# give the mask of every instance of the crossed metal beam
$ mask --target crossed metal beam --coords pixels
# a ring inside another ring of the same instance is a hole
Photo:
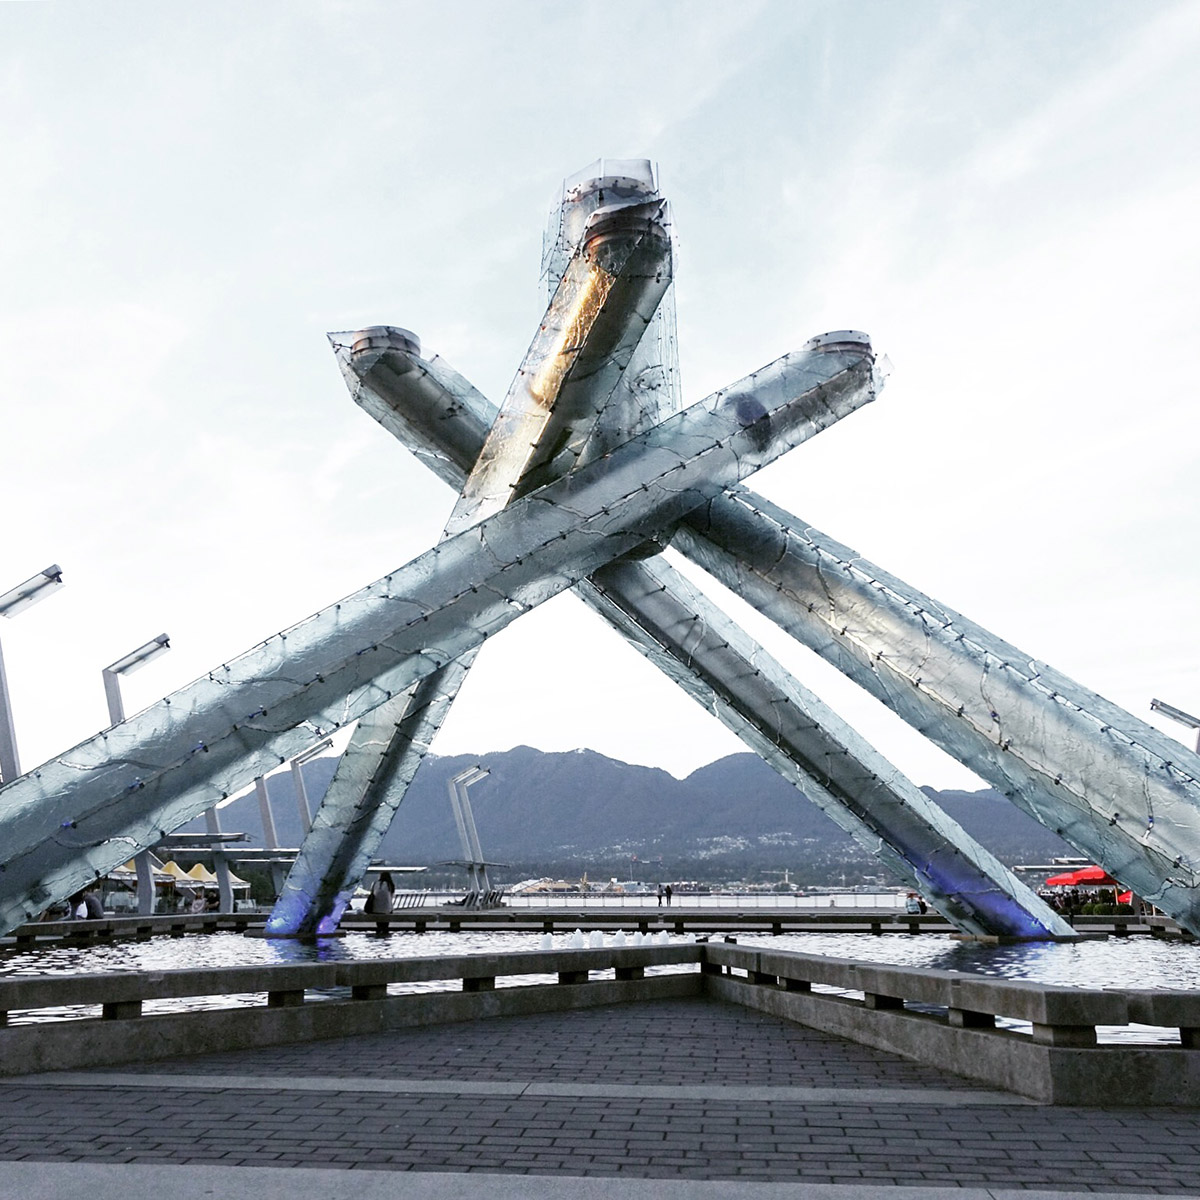
[[[687,512],[875,397],[872,363],[861,350],[834,349],[786,355],[738,384],[668,418],[520,497],[395,571],[259,645],[135,716],[94,737],[0,790],[0,927],[11,928],[227,797],[329,731],[359,719],[409,690],[416,701],[439,691],[437,676],[517,617],[614,559],[631,552]],[[387,736],[388,720],[398,720],[398,705],[369,724]]]
[[[538,332],[499,411],[460,377],[420,358],[417,338],[406,330],[382,327],[364,331],[338,346],[344,373],[357,400],[461,492],[447,531],[499,508],[545,475],[549,463],[569,473],[630,433],[630,421],[652,422],[677,406],[677,383],[671,354],[674,318],[666,211],[643,185],[600,172],[564,198],[558,217],[571,258],[548,264],[554,292]],[[1065,935],[1070,929],[1000,864],[799,684],[728,618],[665,563],[625,561],[609,564],[576,587],[581,598],[848,830],[967,931],[1025,936]],[[397,701],[388,742],[374,724],[358,732],[332,781],[318,818],[320,831],[305,843],[267,927],[275,934],[311,934],[334,928],[471,664],[461,659],[427,697]],[[813,340],[811,352],[871,354],[863,335],[841,334]],[[746,417],[758,412],[757,396],[746,392],[736,400]],[[563,330],[570,326],[577,359],[565,362]],[[613,244],[636,243],[638,252],[614,253]],[[554,375],[561,389],[549,395],[546,380]],[[620,291],[638,302],[612,303]],[[607,280],[595,282],[601,257]],[[373,761],[381,778],[368,776]]]
[[[413,335],[390,328],[368,330],[337,352],[356,400],[461,493],[441,542],[422,556],[0,790],[0,928],[7,929],[117,865],[337,727],[359,722],[268,925],[275,934],[317,934],[335,925],[485,638],[539,602],[570,587],[664,671],[966,931],[1052,937],[1069,932],[1058,917],[654,552],[669,541],[881,698],[915,726],[1194,932],[1200,932],[1196,890],[1200,848],[1200,760],[1155,730],[1023,655],[737,485],[753,471],[874,398],[877,383],[869,343],[861,334],[829,335],[677,413],[670,220],[646,163],[584,173],[560,204],[547,262],[554,295],[499,411],[439,359],[425,360]]]

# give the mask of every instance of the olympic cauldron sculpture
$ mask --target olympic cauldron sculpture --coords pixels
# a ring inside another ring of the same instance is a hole
[[[330,338],[355,401],[460,493],[440,542],[423,555],[0,789],[0,929],[8,930],[110,870],[341,726],[357,724],[268,923],[270,934],[307,937],[334,930],[484,640],[530,609],[568,588],[964,932],[1038,938],[1069,936],[1070,927],[658,554],[669,543],[832,663],[1016,803],[1194,932],[1200,934],[1200,759],[1154,729],[952,612],[741,485],[750,474],[875,398],[881,383],[868,337],[852,330],[826,334],[690,407],[681,407],[674,334],[674,249],[669,210],[646,160],[602,160],[566,182],[548,228],[543,264],[551,292],[547,310],[499,408],[403,329],[382,326]]]

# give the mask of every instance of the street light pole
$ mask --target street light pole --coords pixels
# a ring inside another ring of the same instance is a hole
[[[332,740],[325,738],[291,760],[291,766],[298,809],[302,827],[302,837],[306,837],[311,830],[312,820],[310,805],[302,770],[303,765],[332,747]]]
[[[62,571],[58,565],[52,564],[40,573],[0,596],[0,616],[10,618],[43,599],[55,588],[62,585]],[[8,783],[20,776],[21,772],[2,651],[0,651],[0,783]]]
[[[119,724],[126,718],[120,686],[120,676],[134,672],[155,658],[168,651],[170,647],[168,635],[163,633],[103,669],[102,674],[111,725]],[[154,910],[154,893],[153,870],[149,849],[135,855],[139,915],[151,915]]]
[[[1171,719],[1197,731],[1195,751],[1200,755],[1200,717],[1196,717],[1158,699],[1152,699],[1150,707],[1152,711],[1157,711]]]
[[[470,880],[470,893],[467,898],[468,906],[485,902],[491,888],[467,792],[468,788],[490,774],[489,770],[477,765],[455,775],[449,782],[448,789]]]

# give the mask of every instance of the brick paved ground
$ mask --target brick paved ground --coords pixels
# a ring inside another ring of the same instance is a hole
[[[391,1034],[149,1064],[120,1073],[77,1073],[59,1083],[11,1080],[0,1092],[0,1159],[350,1168],[390,1171],[491,1172],[939,1187],[975,1186],[1200,1196],[1200,1110],[1062,1109],[1006,1100],[950,1076],[730,1005],[699,998],[427,1028]],[[526,1086],[553,1084],[562,1095],[531,1095]],[[820,1100],[798,1098],[789,1088],[820,1088]],[[675,1089],[663,1098],[645,1095],[649,1085]],[[478,1094],[472,1087],[482,1079],[500,1094]],[[920,1089],[926,1100],[901,1097],[899,1089]]]
[[[263,1049],[253,1054],[253,1074],[505,1080],[549,1079],[599,1083],[845,1086],[938,1087],[975,1088],[969,1081],[738,1006],[697,998],[418,1028],[396,1035],[359,1037]],[[247,1074],[248,1058],[238,1054],[216,1054],[170,1062],[168,1069],[207,1074],[226,1072]],[[161,1073],[163,1062],[121,1069]]]

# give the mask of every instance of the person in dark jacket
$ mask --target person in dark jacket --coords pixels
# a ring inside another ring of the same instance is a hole
[[[385,871],[380,873],[369,894],[366,906],[368,911],[377,918],[376,935],[385,936],[389,930],[386,918],[391,912],[395,893],[395,886],[389,872]]]

